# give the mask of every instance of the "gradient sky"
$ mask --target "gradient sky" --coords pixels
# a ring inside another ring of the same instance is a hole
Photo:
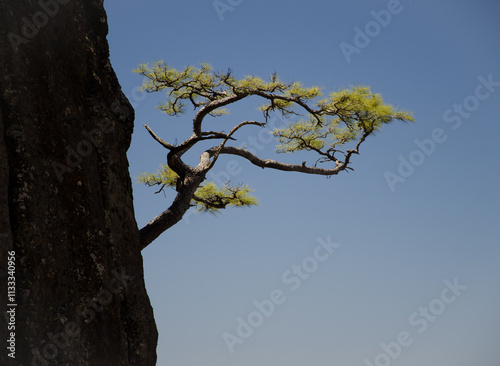
[[[416,124],[393,123],[363,144],[360,155],[353,158],[354,171],[330,178],[263,170],[238,159],[237,174],[231,175],[232,183],[245,182],[255,189],[260,202],[259,207],[227,210],[218,216],[191,214],[143,251],[147,287],[159,329],[158,365],[253,366],[363,366],[367,365],[432,366],[498,366],[500,362],[500,200],[499,196],[500,120],[500,3],[496,1],[395,1],[306,1],[220,0],[232,10],[218,13],[212,1],[105,0],[110,29],[109,39],[112,64],[123,88],[136,110],[136,126],[129,155],[131,176],[135,181],[140,172],[155,171],[165,160],[166,151],[149,137],[142,125],[147,123],[169,143],[190,135],[192,114],[173,119],[155,109],[163,95],[138,93],[142,79],[131,71],[140,63],[161,59],[178,68],[207,61],[218,70],[232,69],[237,76],[251,74],[265,77],[276,70],[284,81],[300,80],[307,86],[319,85],[327,92],[352,85],[369,85],[389,103],[414,112]],[[153,189],[134,184],[136,219],[140,227],[169,206],[174,192],[155,195]],[[259,326],[230,353],[222,334],[237,335],[238,319],[250,317]],[[231,107],[234,122],[260,117],[250,104]],[[254,300],[266,305],[271,297],[279,302],[271,315],[260,322]],[[322,261],[312,260],[320,239],[338,244],[335,250],[321,252]],[[274,144],[261,135],[260,156],[274,158]],[[223,157],[213,169],[221,178],[231,157]],[[309,267],[307,278],[293,274],[293,265]],[[259,130],[250,128],[242,138],[258,137]],[[306,159],[300,155],[288,157],[299,163]],[[359,36],[357,29],[372,35],[367,39]],[[209,122],[217,129],[217,119]]]

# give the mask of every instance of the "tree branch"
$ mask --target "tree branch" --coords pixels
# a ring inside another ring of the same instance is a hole
[[[209,156],[213,156],[212,162],[210,164],[207,169],[207,171],[213,167],[217,160],[222,149],[230,138],[235,133],[242,127],[246,125],[257,125],[262,127],[265,126],[265,123],[261,123],[254,121],[244,121],[239,124],[233,128],[227,136],[227,138],[215,149],[217,149],[213,155],[209,152]]]
[[[195,116],[193,120],[193,131],[194,135],[199,136],[202,134],[201,129],[202,122],[205,117],[209,114],[215,110],[245,98],[249,94],[238,94],[230,96],[221,99],[213,100],[201,108]]]
[[[338,173],[347,168],[347,164],[337,164],[335,168],[329,169],[314,167],[309,167],[304,164],[299,165],[295,164],[288,164],[269,159],[262,159],[242,148],[227,146],[223,146],[221,147],[213,148],[207,151],[212,155],[217,153],[217,151],[221,154],[228,154],[240,156],[248,160],[253,164],[262,168],[269,168],[284,171],[292,171],[310,174],[329,176],[338,174]]]
[[[298,97],[293,97],[273,94],[262,91],[256,91],[251,94],[260,96],[264,98],[272,101],[276,100],[281,100],[295,103],[304,109],[314,117],[319,125],[322,125],[323,122],[321,121],[320,116],[323,114],[321,110],[315,110],[311,108],[308,104],[304,102]]]
[[[169,150],[173,150],[175,147],[175,146],[168,143],[163,140],[152,131],[148,125],[144,125],[144,126],[153,138],[158,142],[164,147]]]
[[[208,206],[211,207],[219,209],[226,209],[224,208],[228,205],[226,204],[225,204],[221,201],[217,203],[194,195],[192,198],[195,201],[203,203]]]
[[[202,136],[208,138],[215,138],[224,139],[228,137],[228,135],[222,132],[211,131],[207,131],[201,133]],[[235,140],[234,138],[230,137],[228,139]]]
[[[354,154],[359,154],[359,148],[360,146],[365,140],[373,131],[374,130],[366,130],[360,139],[357,143],[355,149],[353,149],[347,150],[347,154],[346,152],[344,163],[343,161],[342,166],[347,167],[350,161],[351,156]]]
[[[140,236],[141,250],[148,246],[152,242],[165,231],[180,221],[186,212],[191,206],[191,200],[200,184],[204,181],[204,175],[200,174],[197,174],[185,179],[183,184],[179,188],[177,195],[170,207],[165,211],[157,216],[141,229],[140,230]]]

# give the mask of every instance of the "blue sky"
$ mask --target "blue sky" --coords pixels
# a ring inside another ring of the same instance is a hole
[[[173,119],[155,109],[163,96],[138,92],[142,79],[131,71],[140,63],[161,59],[176,67],[208,62],[220,71],[230,67],[237,76],[252,74],[265,77],[276,70],[284,81],[300,80],[307,86],[320,85],[326,92],[353,85],[368,85],[392,105],[413,111],[417,122],[409,125],[394,123],[367,141],[353,161],[355,171],[330,178],[262,170],[238,159],[238,169],[230,171],[233,183],[245,182],[255,189],[261,206],[247,209],[230,209],[217,216],[191,214],[143,251],[147,287],[159,330],[158,365],[252,366],[257,365],[369,366],[374,365],[498,366],[500,359],[500,285],[500,201],[498,193],[500,148],[498,143],[500,92],[499,2],[495,1],[355,1],[349,2],[303,1],[221,0],[228,11],[217,11],[212,1],[107,0],[111,61],[123,88],[136,110],[136,126],[128,156],[133,180],[144,171],[155,171],[165,160],[166,151],[151,139],[142,125],[146,123],[169,142],[189,136],[191,114]],[[155,195],[153,190],[134,183],[136,217],[140,227],[169,206],[173,193]],[[250,128],[249,135],[258,139],[260,156],[274,158],[274,143]],[[251,104],[231,107],[233,121],[260,117]],[[233,158],[221,159],[213,172],[222,178]],[[223,334],[236,336],[242,341],[228,346]],[[271,314],[259,316],[255,300]],[[239,327],[242,319],[255,325]],[[209,120],[210,125],[217,129],[217,120]],[[299,163],[304,156],[290,156]],[[292,272],[299,265],[303,272]]]

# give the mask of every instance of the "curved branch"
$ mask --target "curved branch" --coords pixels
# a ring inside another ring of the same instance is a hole
[[[170,154],[180,160],[183,154],[186,152],[199,142],[201,141],[217,139],[224,139],[225,141],[230,140],[236,140],[229,135],[219,132],[202,132],[201,136],[197,136],[193,134],[193,135],[172,149]]]
[[[199,136],[202,134],[201,130],[201,126],[204,118],[209,114],[215,110],[245,98],[249,94],[237,94],[220,99],[211,101],[200,109],[193,119],[193,131],[194,135]]]
[[[193,120],[193,133],[198,136],[201,134],[201,127],[203,119],[209,114],[215,110],[250,96],[255,95],[272,101],[275,100],[282,100],[295,103],[304,109],[313,116],[321,126],[322,122],[319,116],[322,115],[321,110],[315,110],[313,109],[299,97],[294,97],[274,94],[271,92],[267,92],[260,90],[249,90],[244,92],[233,89],[234,95],[212,101],[200,109]]]
[[[167,149],[172,150],[176,147],[175,146],[168,143],[163,140],[152,131],[148,125],[144,125],[144,126],[153,138],[158,142],[164,147]]]
[[[365,140],[373,131],[374,130],[366,130],[365,132],[357,143],[355,149],[353,149],[347,150],[347,153],[345,155],[345,159],[342,165],[346,167],[349,164],[351,156],[354,154],[359,154],[359,148],[360,146]]]
[[[328,169],[313,167],[309,167],[304,164],[299,165],[295,164],[288,164],[269,159],[262,159],[242,148],[226,146],[215,148],[213,148],[207,151],[211,154],[216,154],[218,150],[219,154],[228,154],[240,156],[248,160],[253,164],[262,168],[269,168],[284,171],[291,171],[300,172],[308,174],[323,175],[328,176],[335,175],[347,168],[347,164],[337,164],[336,168]]]
[[[210,164],[207,169],[207,171],[213,167],[217,160],[222,149],[233,134],[237,132],[240,128],[246,125],[257,125],[261,127],[265,126],[266,123],[262,123],[254,121],[244,121],[239,124],[232,129],[222,143],[217,147],[215,148],[217,149],[214,154],[212,154],[208,151],[209,152],[209,156],[213,156],[212,162]]]

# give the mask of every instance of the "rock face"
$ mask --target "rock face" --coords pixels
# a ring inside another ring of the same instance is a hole
[[[133,129],[133,110],[123,94],[110,64],[106,37],[108,29],[102,0],[0,0],[0,299],[0,306],[6,322],[0,326],[0,365],[86,365],[90,366],[155,365],[157,333],[152,310],[145,288],[138,230],[133,211],[132,190],[126,154]],[[15,265],[15,298],[8,298],[9,258]]]

